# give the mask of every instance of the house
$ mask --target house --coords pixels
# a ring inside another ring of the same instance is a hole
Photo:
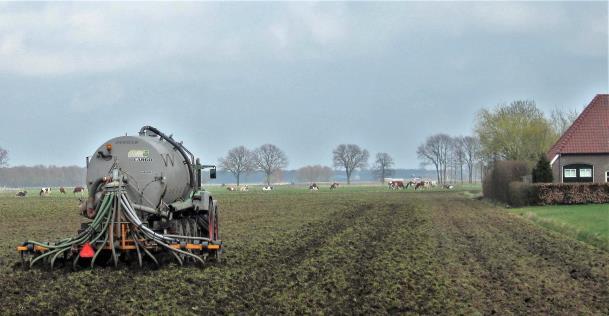
[[[562,183],[609,183],[609,94],[597,94],[574,122],[551,148],[547,154],[551,165],[555,182]]]

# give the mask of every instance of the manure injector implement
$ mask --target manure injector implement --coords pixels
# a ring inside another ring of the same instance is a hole
[[[159,265],[162,258],[173,258],[181,265],[189,261],[203,263],[209,258],[219,261],[223,248],[218,229],[218,205],[209,192],[201,189],[201,171],[210,168],[210,178],[215,178],[216,171],[215,166],[201,164],[188,149],[154,127],[144,125],[137,136],[124,136],[113,138],[98,148],[94,155],[87,159],[87,176],[88,198],[80,204],[80,212],[90,220],[83,224],[76,236],[52,242],[25,241],[17,248],[25,267],[30,267],[39,262],[48,262],[52,269],[60,260],[65,265],[71,264],[74,269],[78,266],[87,265],[93,266],[97,263],[118,265],[119,261],[130,262],[136,258],[140,268],[147,259]]]

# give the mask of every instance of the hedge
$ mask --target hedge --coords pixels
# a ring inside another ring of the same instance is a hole
[[[596,204],[603,203],[609,203],[609,184],[587,183],[551,184],[527,184],[520,182],[513,182],[509,184],[508,196],[508,200],[504,201],[515,207],[531,205],[578,204],[587,204],[592,203]]]

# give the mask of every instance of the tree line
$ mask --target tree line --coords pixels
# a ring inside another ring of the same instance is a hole
[[[545,159],[545,154],[550,148],[578,116],[578,112],[574,110],[563,111],[555,108],[548,118],[537,106],[534,100],[517,100],[507,104],[500,104],[492,109],[482,109],[477,115],[473,136],[463,136],[454,137],[444,134],[437,134],[430,136],[417,149],[418,157],[423,165],[431,165],[435,167],[439,182],[444,183],[450,178],[463,180],[464,166],[470,182],[478,166],[481,172],[498,160],[514,160],[523,161],[533,164],[539,159]]]
[[[242,176],[258,171],[264,173],[266,185],[280,181],[283,171],[288,165],[287,155],[278,146],[271,144],[265,144],[252,150],[242,146],[238,146],[229,150],[226,156],[220,158],[218,162],[220,169],[233,175],[238,186]],[[0,185],[11,187],[42,186],[71,186],[82,185],[85,180],[86,168],[74,166],[67,167],[47,166],[40,165],[31,167],[24,166],[8,167],[8,152],[0,147]],[[368,167],[369,152],[356,144],[341,144],[332,151],[334,168],[342,168],[345,172],[349,184],[354,172],[358,169],[362,169]],[[297,169],[296,178],[303,182],[328,182],[334,177],[334,170],[328,166],[316,165],[310,165]],[[378,153],[372,169],[373,174],[382,182],[384,178],[389,176],[395,172],[392,168],[394,164],[393,158],[387,153]]]
[[[239,185],[242,176],[256,171],[262,171],[265,175],[266,184],[270,185],[273,177],[277,178],[277,174],[287,167],[288,159],[284,152],[278,146],[271,144],[265,144],[255,149],[251,150],[242,145],[230,149],[226,155],[218,159],[218,163],[221,170],[228,172],[234,175],[237,185]],[[344,170],[347,178],[347,183],[350,184],[352,176],[355,170],[368,167],[369,151],[355,144],[340,144],[332,151],[333,162],[333,166]],[[304,182],[330,181],[334,173],[333,169],[327,166],[317,165],[311,165],[302,167],[297,170],[297,175],[298,179]],[[382,152],[377,154],[373,167],[373,170],[382,183],[384,178],[390,176],[393,172],[392,168],[394,164],[393,158],[387,153]]]
[[[85,180],[86,168],[75,166],[62,167],[56,166],[46,166],[38,165],[36,166],[22,166],[6,167],[0,168],[0,185],[13,188],[34,187],[38,186],[42,187],[51,186],[76,186],[85,184]]]
[[[475,168],[480,162],[480,141],[477,137],[471,136],[462,136],[452,137],[446,134],[436,134],[427,138],[426,141],[417,148],[417,155],[424,166],[431,165],[435,168],[437,176],[438,182],[442,184],[449,182],[449,178],[454,180],[459,179],[463,184],[464,180],[464,168],[467,173],[467,178],[469,183],[473,182]]]

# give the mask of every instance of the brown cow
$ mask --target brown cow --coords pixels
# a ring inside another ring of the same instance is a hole
[[[401,189],[405,189],[405,187],[403,181],[398,181],[394,180],[389,182],[389,187],[394,190]]]
[[[80,193],[84,193],[85,190],[84,187],[80,186],[76,186],[73,190],[73,194]]]
[[[64,187],[60,187],[59,192],[60,190],[60,193],[64,194],[65,196],[66,192]]]
[[[416,190],[420,189],[418,188],[425,189],[431,189],[432,187],[432,182],[430,181],[421,181],[417,183],[416,182],[415,189]]]
[[[330,190],[333,190],[338,188],[340,184],[336,182],[335,182],[330,186]]]

